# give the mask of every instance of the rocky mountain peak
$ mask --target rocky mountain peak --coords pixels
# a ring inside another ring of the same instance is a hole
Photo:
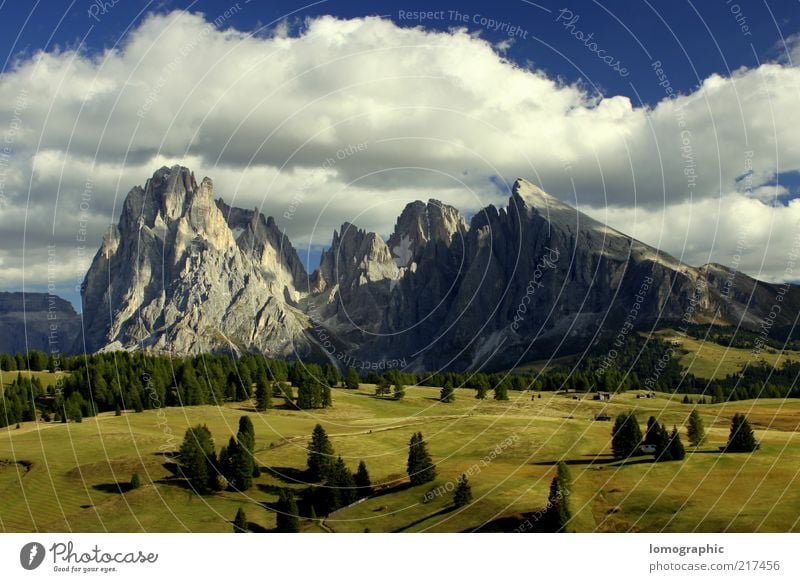
[[[458,209],[431,198],[427,203],[420,201],[410,202],[404,209],[397,221],[393,232],[388,241],[388,245],[395,257],[406,263],[404,257],[410,258],[409,252],[413,253],[432,241],[439,241],[449,247],[457,236],[463,236],[468,230],[467,223]]]
[[[125,200],[118,227],[110,229],[83,282],[82,296],[86,325],[86,345],[89,350],[141,347],[183,353],[223,350],[257,350],[288,355],[309,348],[302,317],[293,305],[307,293],[306,273],[292,245],[274,222],[257,211],[232,208],[214,200],[214,183],[207,177],[198,184],[188,167],[159,168],[144,185],[132,188]]]
[[[558,219],[575,222],[578,211],[555,197],[547,193],[541,188],[522,178],[518,178],[514,183],[509,204],[509,212],[518,212],[524,216],[530,216],[534,213],[543,216],[549,220]],[[596,222],[586,216],[586,221]],[[581,220],[586,215],[580,214]]]

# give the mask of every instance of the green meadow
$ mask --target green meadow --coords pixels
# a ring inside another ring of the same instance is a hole
[[[680,397],[660,394],[654,399],[636,399],[635,392],[614,396],[610,402],[593,401],[591,395],[509,392],[510,401],[475,400],[473,390],[457,390],[455,403],[438,402],[439,388],[409,387],[402,402],[374,398],[374,386],[364,385],[358,391],[334,389],[334,408],[314,412],[274,408],[262,414],[241,403],[221,407],[205,406],[104,414],[76,423],[28,423],[0,430],[0,530],[8,532],[46,531],[107,532],[229,532],[238,507],[244,507],[252,532],[275,529],[274,505],[280,488],[306,488],[303,478],[309,437],[315,424],[323,424],[337,452],[354,472],[360,460],[365,460],[376,490],[375,495],[323,518],[301,520],[303,532],[424,532],[511,531],[535,520],[545,505],[556,461],[567,462],[573,479],[571,529],[584,532],[671,531],[800,532],[800,450],[796,437],[800,422],[800,401],[766,399],[698,406],[708,433],[707,442],[697,449],[689,448],[683,426],[694,405],[681,404]],[[263,473],[246,493],[227,492],[198,496],[175,473],[175,453],[188,426],[207,424],[219,449],[237,429],[238,418],[250,414],[256,430],[256,457]],[[596,413],[605,412],[613,416],[633,408],[643,429],[649,415],[680,429],[688,454],[683,462],[654,463],[650,455],[614,462],[610,446],[612,423],[593,420]],[[423,432],[438,472],[436,481],[412,488],[405,473],[409,438],[416,431]],[[750,454],[721,453],[734,412],[747,413],[762,449]],[[453,510],[451,492],[456,479],[467,472],[474,499],[468,506]],[[141,476],[142,487],[130,491],[127,486],[134,471]]]

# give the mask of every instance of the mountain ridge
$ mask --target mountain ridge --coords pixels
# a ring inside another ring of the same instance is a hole
[[[638,306],[632,327],[645,328],[662,320],[716,321],[756,328],[777,288],[735,272],[735,292],[725,291],[730,272],[689,265],[589,217],[522,178],[515,181],[505,208],[486,206],[467,222],[457,208],[432,200],[407,203],[388,238],[346,222],[333,233],[331,245],[321,254],[319,267],[308,274],[291,242],[272,219],[258,211],[231,207],[214,193],[213,181],[206,177],[198,184],[188,167],[159,168],[143,187],[134,187],[127,196],[118,225],[110,229],[84,280],[83,307],[87,320],[86,344],[91,350],[140,348],[185,353],[206,351],[261,352],[270,356],[323,359],[338,365],[351,358],[372,364],[402,360],[411,369],[433,368],[472,369],[507,366],[520,357],[596,339],[624,324],[633,306]],[[800,302],[798,288],[791,287],[785,304],[796,313]]]

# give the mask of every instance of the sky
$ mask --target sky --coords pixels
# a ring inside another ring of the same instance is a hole
[[[766,281],[800,280],[790,266],[800,241],[800,2],[673,1],[469,2],[134,2],[129,0],[0,2],[0,286],[1,290],[53,291],[79,305],[77,288],[109,225],[117,222],[124,195],[163,165],[182,164],[214,180],[216,194],[236,206],[256,207],[277,219],[312,270],[336,228],[346,221],[388,236],[401,209],[411,200],[435,198],[471,214],[489,204],[505,206],[514,178],[523,177],[601,221],[694,265],[717,261]]]

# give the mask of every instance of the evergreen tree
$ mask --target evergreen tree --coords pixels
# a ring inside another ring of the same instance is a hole
[[[231,436],[227,446],[222,446],[219,452],[217,466],[220,473],[226,480],[229,484],[233,484],[235,471],[235,459],[238,459],[238,446],[235,438]]]
[[[381,376],[376,386],[375,396],[388,396],[391,392],[391,384],[387,376]]]
[[[729,438],[725,450],[728,452],[751,452],[757,449],[757,443],[752,429],[744,414],[736,413],[732,420]]]
[[[240,442],[242,443],[242,447],[246,448],[250,458],[250,463],[252,466],[252,477],[260,477],[260,469],[254,457],[255,445],[255,431],[251,419],[245,415],[241,417],[240,416],[239,425]]]
[[[260,374],[257,376],[256,383],[256,407],[258,411],[264,411],[272,407],[272,389],[264,376]]]
[[[369,474],[365,463],[363,460],[359,463],[357,471],[354,476],[354,482],[357,489],[357,494],[359,498],[370,496],[373,491]]]
[[[629,413],[620,414],[616,419],[612,432],[612,449],[615,458],[620,459],[628,458],[636,453],[639,449],[642,438],[641,431],[636,418],[632,411],[627,412]]]
[[[308,410],[314,408],[314,391],[310,380],[304,379],[298,386],[296,405],[300,410]]]
[[[339,456],[333,466],[326,484],[330,501],[326,508],[326,514],[351,504],[356,501],[357,497],[355,480],[352,474],[347,467],[341,456]]]
[[[133,490],[138,489],[141,485],[141,479],[138,473],[133,473],[130,480],[130,489]]]
[[[355,390],[359,388],[360,382],[360,378],[357,371],[352,367],[347,369],[346,377],[345,382],[345,387],[348,389]]]
[[[233,533],[248,533],[248,524],[246,514],[241,506],[237,511],[235,518],[233,522]]]
[[[454,402],[455,398],[455,391],[452,382],[449,380],[444,383],[444,385],[441,390],[440,395],[440,401],[444,403],[450,403]]]
[[[324,479],[329,475],[334,463],[334,450],[325,430],[319,423],[313,428],[311,440],[308,447],[308,456],[307,463],[309,478],[313,481],[320,481]]]
[[[476,393],[475,398],[482,400],[486,398],[489,389],[488,384],[484,383],[478,383],[476,389]]]
[[[323,378],[319,379],[330,387],[336,387],[341,381],[341,377],[337,369],[333,365],[329,364],[325,366],[323,374]]]
[[[705,441],[705,431],[702,419],[695,408],[690,414],[687,425],[687,432],[689,444],[694,447],[700,446]]]
[[[672,454],[672,450],[670,446],[670,435],[666,428],[663,424],[656,424],[654,430],[655,448],[654,457],[657,462],[664,462],[673,460]]]
[[[453,503],[456,508],[462,507],[470,503],[472,499],[471,487],[465,474],[462,474],[458,481],[457,485],[454,491],[453,499]]]
[[[295,533],[299,532],[299,521],[298,510],[295,498],[293,494],[285,489],[281,489],[276,510],[276,515],[277,531],[283,533]]]
[[[237,491],[246,491],[252,486],[253,472],[254,471],[252,454],[243,441],[246,437],[241,433],[237,433],[235,452],[231,452],[230,444],[228,450],[231,466],[231,475],[229,481]]]
[[[436,470],[428,451],[422,433],[420,432],[413,434],[409,444],[409,453],[407,465],[407,471],[412,485],[418,485],[433,481],[436,477]]]
[[[677,461],[685,459],[685,449],[680,439],[680,435],[675,425],[669,439],[669,452],[672,459]]]
[[[563,532],[568,531],[568,524],[572,517],[569,499],[571,492],[571,476],[567,466],[564,462],[559,462],[557,466],[557,470],[551,484],[547,507],[545,514],[551,528],[556,532]]]
[[[405,387],[398,378],[393,385],[393,396],[394,400],[402,400],[405,395]]]
[[[657,420],[654,416],[650,416],[647,422],[647,426],[644,440],[644,444],[651,445],[657,445],[659,440],[660,432],[660,428],[659,424]]]
[[[211,488],[214,475],[216,462],[213,439],[209,430],[204,424],[187,429],[180,450],[180,468],[182,473],[196,492],[201,493],[208,492]]]
[[[505,379],[496,385],[494,391],[494,399],[500,401],[506,401],[509,399],[508,394],[508,388]]]
[[[321,393],[321,407],[327,408],[332,406],[332,393],[330,385],[319,383],[319,389]]]

